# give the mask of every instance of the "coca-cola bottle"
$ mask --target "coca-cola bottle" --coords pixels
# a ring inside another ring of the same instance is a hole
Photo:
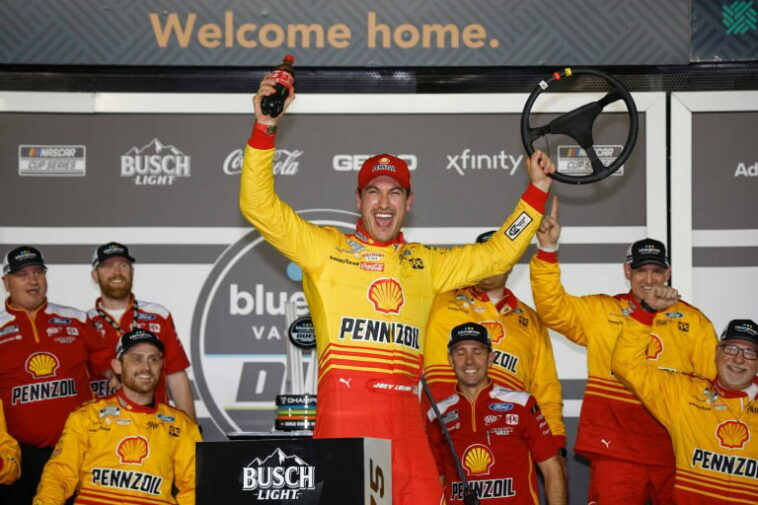
[[[292,89],[294,82],[294,74],[293,67],[294,57],[291,55],[286,55],[283,60],[282,64],[278,65],[273,72],[269,76],[277,81],[274,87],[276,91],[270,95],[263,97],[261,103],[261,109],[264,114],[274,118],[279,116],[283,110],[284,104]]]

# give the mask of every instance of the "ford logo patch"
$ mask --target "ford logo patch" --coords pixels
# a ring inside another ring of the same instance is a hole
[[[514,406],[512,403],[493,403],[488,405],[489,409],[493,411],[504,412],[512,410]]]

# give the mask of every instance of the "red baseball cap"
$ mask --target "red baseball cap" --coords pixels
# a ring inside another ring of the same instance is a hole
[[[410,189],[410,172],[407,163],[400,158],[387,154],[379,154],[367,159],[362,165],[358,175],[358,191],[364,189],[369,183],[373,179],[380,176],[387,176],[393,178],[403,189]]]

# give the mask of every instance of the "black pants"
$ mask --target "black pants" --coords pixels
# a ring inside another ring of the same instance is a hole
[[[26,445],[21,445],[21,478],[9,486],[4,485],[0,485],[0,505],[31,505],[33,497],[36,493],[36,489],[41,477],[42,471],[52,452],[53,448],[49,447],[40,448]],[[73,497],[65,503],[73,505]]]

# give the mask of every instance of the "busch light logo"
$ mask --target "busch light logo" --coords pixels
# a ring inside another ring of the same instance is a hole
[[[190,166],[191,158],[172,145],[167,145],[155,138],[146,145],[140,148],[134,147],[128,150],[126,154],[121,156],[121,166],[120,177],[131,178],[136,186],[161,186],[172,185],[180,177],[190,177]]]
[[[201,398],[215,424],[224,433],[239,431],[270,431],[274,424],[276,413],[275,397],[284,391],[286,376],[286,353],[288,337],[287,307],[294,307],[294,318],[306,316],[309,312],[302,286],[302,270],[265,241],[252,227],[250,232],[226,250],[217,260],[206,279],[196,303],[190,340],[190,349],[195,379]],[[336,226],[346,232],[355,230],[356,214],[337,210],[301,211],[303,217],[316,224]]]
[[[277,149],[274,158],[274,166],[273,171],[274,175],[293,175],[297,174],[300,168],[298,158],[305,152],[301,150],[293,150]],[[223,172],[228,175],[236,175],[240,173],[242,168],[243,154],[243,149],[238,149],[231,152],[225,159],[223,165]]]
[[[316,489],[315,466],[310,465],[296,455],[289,456],[278,448],[262,460],[258,456],[242,469],[242,490],[252,492],[254,497],[258,500],[297,500],[301,498],[303,493]]]

